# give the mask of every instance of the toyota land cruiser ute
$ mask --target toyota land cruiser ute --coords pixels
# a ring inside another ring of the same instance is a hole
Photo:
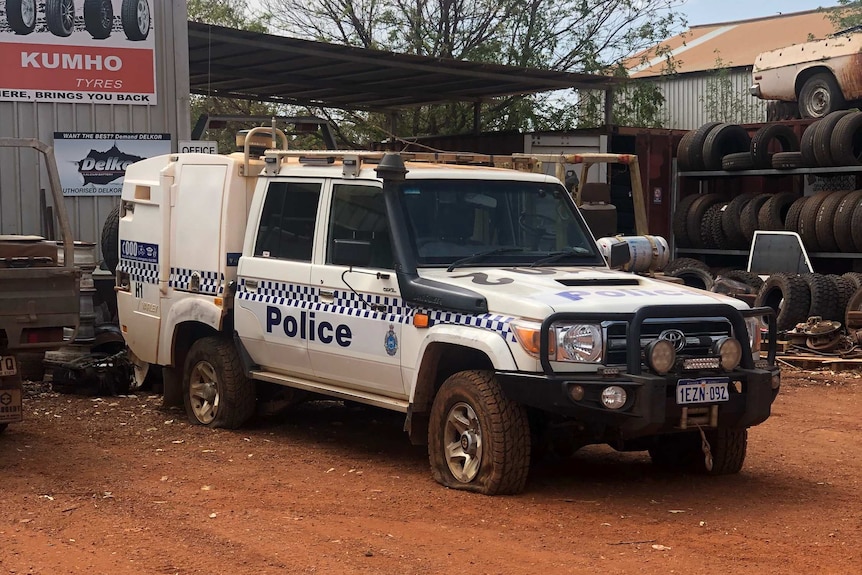
[[[780,384],[772,337],[762,359],[761,330],[776,330],[771,309],[751,309],[741,300],[610,269],[566,188],[557,178],[532,171],[551,160],[575,163],[576,158],[267,150],[258,160],[247,151],[229,156],[174,154],[133,163],[126,171],[119,228],[118,305],[121,328],[137,361],[164,367],[165,386],[180,385],[190,422],[215,427],[238,428],[254,414],[256,400],[269,397],[273,386],[372,405],[405,413],[405,429],[413,443],[427,444],[433,477],[444,486],[488,494],[518,493],[525,488],[531,457],[563,434],[571,447],[607,443],[620,450],[648,450],[656,464],[679,469],[697,467],[709,474],[738,473],[744,462],[748,428],[766,420]]]

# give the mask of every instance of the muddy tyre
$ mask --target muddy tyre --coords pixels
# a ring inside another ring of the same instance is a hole
[[[801,274],[802,279],[807,283],[810,295],[810,303],[807,317],[818,316],[824,320],[835,321],[840,321],[844,316],[844,309],[839,309],[839,296],[838,287],[831,277],[822,274],[812,273]]]
[[[755,300],[755,307],[767,306],[776,311],[777,330],[784,331],[792,330],[799,323],[807,320],[810,306],[810,293],[806,282],[797,274],[776,273],[768,277],[759,290]]]
[[[528,476],[530,457],[530,432],[527,413],[524,407],[505,398],[492,371],[470,371],[458,372],[448,378],[437,393],[431,410],[428,441],[430,464],[434,480],[447,487],[490,495],[519,493],[524,489]]]
[[[200,339],[193,344],[186,360],[183,383],[184,406],[191,423],[217,428],[237,429],[253,415],[255,408],[255,386],[245,375],[239,355],[231,340],[213,336]]]
[[[121,7],[121,21],[123,29],[127,39],[131,41],[141,41],[147,39],[151,25],[151,13],[148,0],[123,0]]]
[[[813,75],[805,81],[798,95],[799,112],[802,118],[823,118],[844,106],[845,100],[838,83],[830,72],[822,72]]]
[[[86,29],[94,39],[105,39],[109,37],[112,31],[114,14],[111,0],[85,0],[83,7],[84,21]]]
[[[799,196],[793,192],[781,192],[776,194],[771,195],[763,205],[758,213],[758,225],[760,230],[777,231],[783,231],[785,228],[785,223],[788,211]]]
[[[677,269],[688,267],[697,267],[709,272],[709,266],[704,262],[693,258],[683,257],[681,258],[676,258],[672,260],[665,266],[663,270],[666,274]]]
[[[757,131],[751,139],[751,158],[755,168],[769,169],[773,167],[772,161],[775,151],[786,153],[799,151],[799,140],[792,128],[782,124],[768,124]]]
[[[38,9],[37,0],[7,0],[6,5],[6,17],[8,25],[15,34],[20,35],[26,35],[32,33],[35,29]]]
[[[107,268],[113,273],[115,272],[119,262],[119,240],[118,233],[120,205],[116,205],[112,210],[107,217],[103,225],[100,243],[104,262]]]
[[[47,27],[52,34],[59,37],[67,37],[71,35],[74,30],[75,9],[73,0],[47,0],[45,6],[45,15]]]

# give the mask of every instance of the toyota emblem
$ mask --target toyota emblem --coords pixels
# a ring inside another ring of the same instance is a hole
[[[675,329],[669,329],[661,332],[658,337],[659,340],[667,340],[672,344],[677,352],[682,351],[686,344],[686,336],[682,331]]]

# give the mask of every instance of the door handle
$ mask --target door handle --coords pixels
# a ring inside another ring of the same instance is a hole
[[[258,281],[256,280],[251,280],[247,279],[244,283],[246,289],[251,292],[256,292],[258,288]]]
[[[319,294],[321,298],[326,298],[333,299],[335,294],[336,293],[332,290],[321,290],[320,289]]]

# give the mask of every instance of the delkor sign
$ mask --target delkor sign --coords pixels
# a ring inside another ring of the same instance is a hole
[[[47,2],[36,0],[0,0],[0,101],[107,103],[156,105],[155,40],[151,0],[51,0]]]
[[[171,152],[171,134],[129,133],[80,133],[54,132],[54,146],[63,195],[70,196],[120,195],[127,166],[137,161]]]

